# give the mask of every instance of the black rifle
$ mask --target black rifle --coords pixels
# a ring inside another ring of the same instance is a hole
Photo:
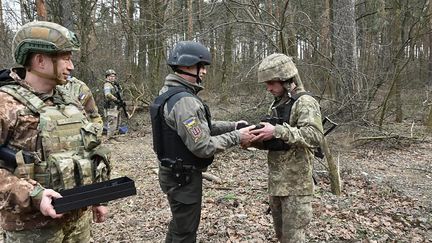
[[[127,119],[129,119],[129,114],[127,112],[126,105],[125,101],[124,101],[121,93],[122,89],[120,85],[119,86],[118,82],[114,82],[115,86],[117,87],[116,96],[118,100],[117,104],[121,107]]]
[[[12,168],[16,168],[17,167],[16,156],[16,151],[5,146],[1,146],[0,149],[0,157],[6,164],[8,166]],[[25,151],[23,151],[24,162],[27,164],[29,164],[33,163],[34,159],[33,155],[29,152]]]
[[[323,128],[327,121],[331,124],[329,128],[324,132],[324,137],[333,131],[333,130],[339,125],[333,121],[326,116],[323,120],[322,122]],[[315,151],[314,153],[315,157],[322,159],[324,158],[324,153],[322,151],[321,147],[318,147]]]

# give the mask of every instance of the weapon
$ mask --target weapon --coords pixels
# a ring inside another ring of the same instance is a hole
[[[333,121],[328,117],[326,116],[323,120],[322,122],[323,128],[327,121],[331,124],[329,128],[324,132],[324,137],[333,131],[333,130],[339,125]],[[318,147],[314,152],[315,157],[322,159],[324,158],[324,153],[322,151],[321,147]]]
[[[127,119],[129,119],[130,118],[126,108],[126,104],[124,100],[123,99],[121,92],[121,90],[122,90],[120,85],[116,82],[114,82],[115,86],[117,87],[116,96],[118,100],[118,103],[117,103],[122,109]]]
[[[136,195],[136,189],[134,181],[127,177],[121,177],[115,179],[74,188],[61,191],[60,190],[60,194],[64,197],[60,198],[53,199],[52,204],[56,212],[57,213],[61,213],[94,205],[129,196]]]
[[[169,158],[164,158],[160,160],[162,166],[166,167],[171,169],[175,179],[178,185],[176,186],[179,187],[186,185],[190,183],[192,178],[192,174],[191,172],[193,168],[193,166],[189,165],[183,165],[183,160],[178,158],[175,160],[173,160]]]
[[[6,165],[11,167],[12,168],[16,168],[17,166],[16,155],[16,151],[3,145],[3,146],[0,147],[0,157],[6,164]],[[25,164],[29,164],[33,163],[34,159],[33,155],[29,152],[25,151],[23,151],[23,156]]]

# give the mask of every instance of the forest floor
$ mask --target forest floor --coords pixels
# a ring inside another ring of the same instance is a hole
[[[388,133],[384,136],[377,136],[375,131],[364,131],[357,133],[341,128],[329,137],[333,156],[339,164],[343,187],[342,196],[336,196],[331,193],[328,175],[323,161],[315,161],[315,169],[318,181],[313,202],[314,217],[307,231],[307,242],[432,242],[432,140],[430,135],[417,136],[416,129],[409,124],[405,127],[394,127],[398,131],[408,131],[406,135]],[[273,229],[271,215],[265,213],[268,209],[267,182],[267,167],[265,151],[251,151],[238,148],[232,148],[216,157],[208,172],[222,179],[221,183],[204,180],[204,186],[201,222],[198,233],[198,242],[276,242]],[[95,242],[163,242],[171,214],[165,195],[161,192],[155,172],[157,161],[152,149],[151,126],[146,114],[134,121],[137,128],[126,135],[122,135],[110,140],[106,143],[113,151],[114,168],[112,178],[127,176],[134,180],[137,188],[137,195],[113,201],[110,205],[110,217],[106,222],[93,225],[93,237]],[[427,134],[419,129],[418,134]]]

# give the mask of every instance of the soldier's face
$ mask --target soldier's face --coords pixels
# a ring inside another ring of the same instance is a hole
[[[107,76],[107,80],[111,81],[115,81],[116,79],[116,75],[114,74],[109,74],[111,75]]]
[[[57,58],[57,75],[58,79],[62,80],[66,80],[74,69],[74,66],[72,60],[72,53],[70,52],[66,52],[68,53],[63,53],[58,55]]]
[[[276,97],[280,97],[284,95],[285,91],[284,86],[283,88],[283,83],[280,81],[267,81],[266,83],[265,81],[267,91],[271,93],[272,95]]]

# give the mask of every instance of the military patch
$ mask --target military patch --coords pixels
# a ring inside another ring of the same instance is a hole
[[[77,98],[81,101],[85,99],[86,98],[86,94],[82,93],[78,95],[80,96]]]
[[[192,136],[193,137],[195,142],[196,142],[201,138],[202,134],[202,130],[200,126],[200,123],[198,119],[194,117],[193,117],[183,121],[183,123],[188,131]]]

